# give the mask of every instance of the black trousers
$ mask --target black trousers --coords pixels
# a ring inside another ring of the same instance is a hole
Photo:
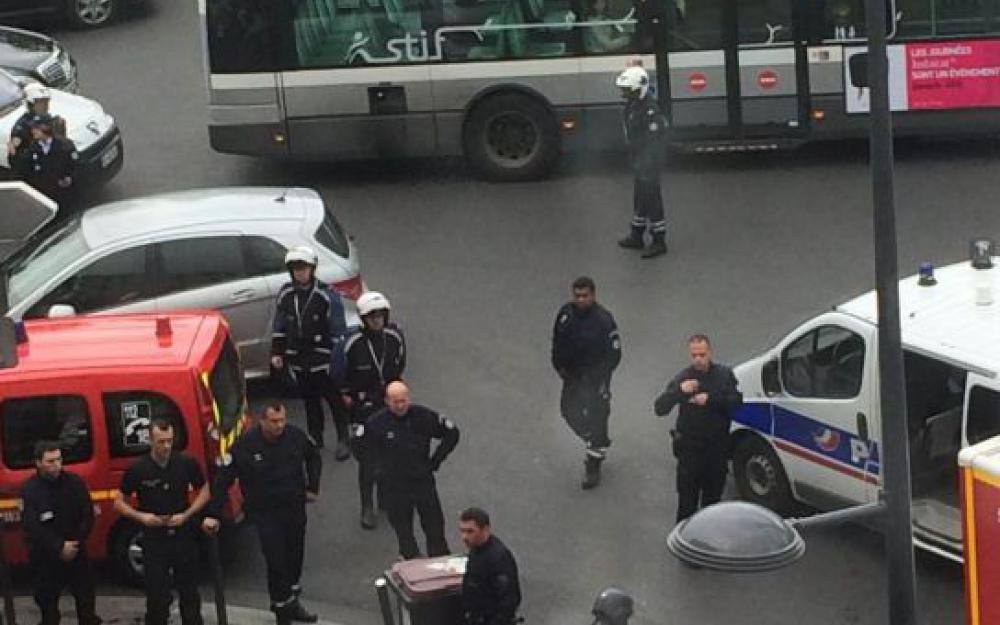
[[[665,232],[666,228],[659,175],[658,171],[650,175],[643,175],[635,174],[634,179],[633,212],[632,226],[643,227],[649,225],[653,233]]]
[[[608,423],[610,412],[610,403],[611,395],[606,383],[593,381],[585,378],[569,378],[564,381],[560,401],[561,413],[574,433],[587,444],[588,449],[603,450],[610,446]]]
[[[383,479],[380,486],[380,493],[385,495],[389,520],[397,536],[399,552],[404,559],[411,559],[421,556],[413,530],[413,516],[414,510],[419,514],[420,522],[426,538],[428,557],[447,555],[451,552],[444,534],[444,517],[434,479],[397,482]]]
[[[185,528],[172,535],[146,533],[142,541],[146,598],[146,625],[166,625],[168,621],[172,587],[177,589],[182,625],[202,625],[201,600],[198,588],[200,573],[200,554],[198,536],[193,529]]]
[[[700,509],[720,501],[725,487],[727,474],[730,443],[727,435],[720,437],[716,440],[705,441],[689,440],[682,435],[674,439],[674,454],[678,461],[676,477],[676,485],[678,494],[677,523],[688,518]]]
[[[287,604],[296,596],[303,568],[306,516],[304,503],[300,505],[276,506],[264,513],[257,513],[253,517],[266,564],[268,591],[272,607],[281,607]]]
[[[375,455],[360,445],[352,445],[354,456],[358,463],[358,481],[362,511],[374,507],[374,492],[377,484],[378,470]],[[363,425],[369,417],[383,406],[379,404],[368,403],[362,406],[355,405],[351,413],[351,422]],[[379,507],[386,507],[380,496]]]
[[[89,562],[82,550],[75,559],[66,563],[62,559],[33,555],[30,561],[35,575],[33,597],[41,613],[41,625],[58,625],[60,618],[58,603],[62,591],[68,587],[75,600],[76,610],[80,625],[95,625],[99,622],[95,609],[95,588],[94,579]]]
[[[346,443],[348,439],[348,413],[341,397],[327,371],[311,372],[296,369],[295,374],[295,380],[300,395],[304,402],[308,432],[317,444],[322,444],[325,427],[325,419],[322,403],[323,399],[328,404],[337,432],[338,440]]]

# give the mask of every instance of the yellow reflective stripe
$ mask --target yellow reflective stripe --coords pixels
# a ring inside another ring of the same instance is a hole
[[[90,491],[91,499],[96,502],[103,501],[109,501],[115,499],[118,495],[120,491],[116,489],[109,489],[107,490],[94,490]],[[22,499],[18,498],[12,499],[0,499],[0,511],[18,509],[21,507]]]
[[[203,371],[201,375],[201,380],[207,391],[211,400],[211,404],[214,422],[219,432],[219,457],[224,457],[227,452],[228,446],[221,433],[221,416],[218,404],[211,390],[209,375],[207,371]]]
[[[976,513],[975,498],[975,479],[979,477],[970,467],[961,469],[965,490],[965,501],[966,543],[967,543],[965,568],[967,576],[967,587],[970,615],[970,625],[980,625],[980,607],[978,569],[978,551],[975,517]]]

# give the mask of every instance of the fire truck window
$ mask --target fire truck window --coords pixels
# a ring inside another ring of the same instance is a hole
[[[976,386],[972,388],[969,398],[967,436],[969,444],[975,444],[1000,434],[1000,393],[981,387]]]
[[[236,351],[231,342],[227,340],[224,345],[220,357],[210,375],[210,387],[219,412],[221,421],[220,426],[223,433],[229,433],[235,425],[244,411],[244,391],[242,382],[243,378]]]
[[[53,395],[27,398],[14,398],[5,400],[0,406],[0,418],[2,422],[4,463],[10,470],[34,467],[33,452],[35,444],[42,440],[54,440],[61,446],[64,464],[84,462],[91,458],[93,449],[89,413],[85,398],[74,395]]]
[[[111,457],[127,457],[141,455],[149,451],[149,426],[151,421],[158,418],[164,418],[173,425],[175,434],[174,449],[183,450],[187,447],[187,434],[183,416],[178,406],[168,397],[158,393],[147,391],[126,391],[126,392],[104,393],[103,400]]]

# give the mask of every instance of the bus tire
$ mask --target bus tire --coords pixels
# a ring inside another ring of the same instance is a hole
[[[110,555],[115,571],[125,583],[138,587],[143,587],[143,574],[141,541],[143,532],[141,526],[133,522],[122,520],[112,533],[113,538],[110,543]]]
[[[101,27],[109,24],[116,19],[122,0],[67,0],[67,13],[70,23],[76,28],[84,29]]]
[[[742,499],[764,506],[780,514],[790,514],[793,508],[794,501],[786,473],[780,460],[767,442],[755,435],[747,435],[737,442],[733,453],[732,462],[737,489]]]
[[[548,107],[536,98],[519,93],[505,93],[488,97],[474,107],[467,117],[463,135],[465,157],[476,172],[486,179],[502,182],[536,180],[546,177],[557,161],[560,151],[560,137],[554,115]]]

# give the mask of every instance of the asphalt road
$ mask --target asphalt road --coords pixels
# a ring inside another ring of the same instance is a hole
[[[614,246],[627,223],[632,182],[619,157],[574,157],[548,182],[496,185],[474,180],[455,162],[292,165],[214,154],[207,143],[204,83],[194,0],[152,0],[150,9],[100,32],[56,32],[80,62],[82,91],[100,100],[122,126],[126,149],[125,169],[100,195],[107,200],[192,187],[253,184],[306,185],[319,189],[357,239],[367,283],[387,293],[410,338],[409,376],[417,399],[453,417],[462,429],[462,442],[438,475],[453,548],[460,547],[454,518],[465,505],[480,504],[492,512],[496,531],[519,556],[529,624],[584,623],[597,590],[609,582],[622,585],[637,597],[637,622],[662,624],[871,625],[887,622],[881,538],[868,530],[850,527],[809,531],[807,557],[788,570],[738,578],[685,568],[666,554],[665,538],[674,514],[674,462],[667,452],[667,423],[654,418],[650,405],[667,378],[685,363],[684,338],[695,330],[712,335],[718,360],[735,363],[767,347],[800,321],[874,285],[870,193],[864,144],[838,144],[749,158],[687,158],[674,160],[663,174],[671,221],[669,257],[647,262]],[[999,234],[1000,150],[995,143],[967,142],[913,142],[900,146],[896,171],[901,268],[910,273],[922,259],[942,264],[963,259],[971,237]],[[616,314],[626,352],[613,384],[613,446],[600,489],[581,492],[582,451],[558,415],[558,383],[547,362],[552,319],[578,273],[595,277],[599,299]],[[384,518],[375,533],[360,530],[353,463],[337,464],[328,453],[321,500],[311,511],[305,599],[352,623],[377,619],[371,581],[395,556],[395,542]],[[932,558],[918,558],[919,612],[927,625],[954,625],[964,620],[960,569]],[[249,547],[238,552],[229,567],[231,597],[248,605],[263,603],[263,566],[257,551]]]

